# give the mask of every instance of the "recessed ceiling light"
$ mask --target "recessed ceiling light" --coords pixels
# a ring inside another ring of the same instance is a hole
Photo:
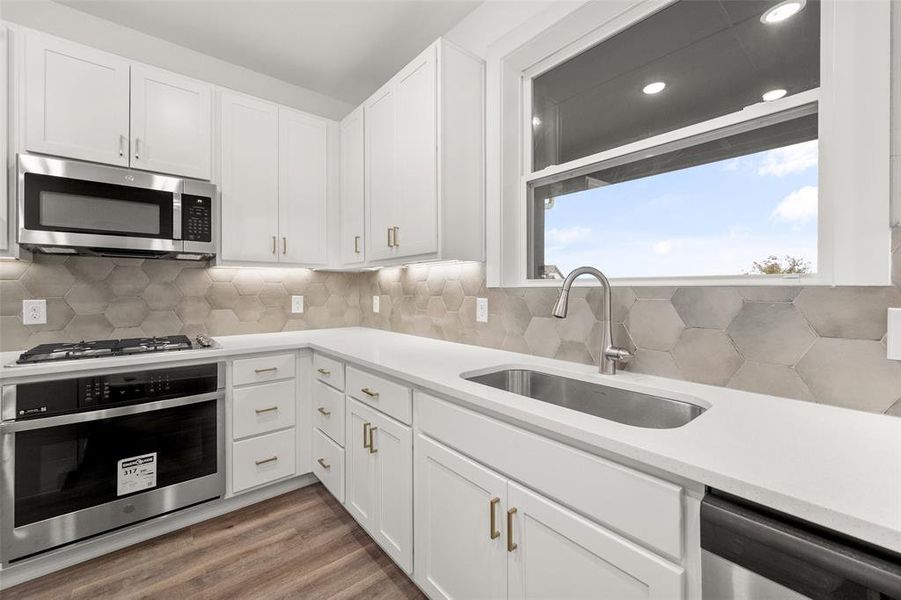
[[[786,0],[773,6],[763,13],[760,19],[763,24],[772,24],[781,22],[791,17],[801,11],[806,6],[806,0]]]
[[[783,98],[787,93],[786,89],[775,89],[765,92],[762,96],[762,100],[766,102],[771,102]]]
[[[532,121],[531,120],[533,128],[534,127],[538,127],[540,126],[542,122],[540,118],[536,116],[533,116]]]
[[[666,82],[654,82],[645,86],[642,91],[646,94],[651,95],[656,94],[664,90],[666,86]]]

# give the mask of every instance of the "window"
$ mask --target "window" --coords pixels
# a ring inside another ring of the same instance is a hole
[[[532,79],[531,159],[533,174],[527,177],[527,279],[556,279],[582,264],[597,265],[613,278],[659,278],[814,274],[818,266],[818,135],[817,90],[820,84],[820,0],[778,2],[759,0],[706,1],[680,0]]]

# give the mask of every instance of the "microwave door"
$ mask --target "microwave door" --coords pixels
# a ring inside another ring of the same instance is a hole
[[[30,156],[20,156],[19,190],[20,202],[20,244],[160,252],[177,252],[182,250],[181,225],[177,220],[183,182],[179,179],[140,173],[123,169]]]

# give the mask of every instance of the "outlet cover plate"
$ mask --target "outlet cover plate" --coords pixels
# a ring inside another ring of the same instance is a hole
[[[22,320],[24,325],[35,325],[46,324],[47,320],[47,313],[46,300],[42,299],[22,300]]]
[[[380,296],[376,295],[373,295],[372,300],[372,309],[374,313],[379,313],[380,311]]]
[[[486,323],[488,322],[488,298],[477,298],[476,314],[476,318],[477,322]]]
[[[291,298],[291,312],[295,314],[304,312],[304,297],[301,295],[293,295]]]

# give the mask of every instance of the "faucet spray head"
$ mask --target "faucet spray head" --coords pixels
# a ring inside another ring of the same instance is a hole
[[[553,316],[557,318],[566,318],[568,309],[568,301],[569,289],[562,289],[552,312]]]

